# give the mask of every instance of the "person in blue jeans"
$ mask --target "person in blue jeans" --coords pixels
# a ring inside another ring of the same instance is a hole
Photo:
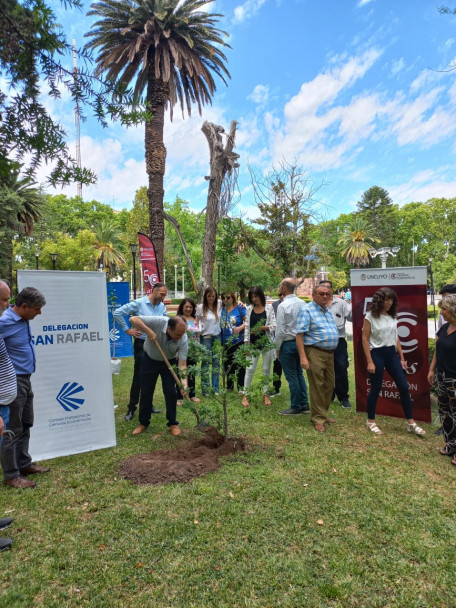
[[[310,412],[306,383],[304,377],[296,344],[297,317],[301,309],[305,304],[294,293],[296,286],[295,280],[291,278],[285,278],[279,286],[279,295],[283,295],[283,301],[278,308],[275,340],[276,346],[276,354],[279,359],[290,390],[290,407],[277,413],[281,415],[297,415]]]
[[[217,395],[219,391],[219,367],[220,365],[218,353],[214,351],[213,347],[216,342],[221,343],[221,331],[220,320],[222,308],[222,302],[218,300],[217,291],[212,287],[207,287],[203,296],[203,302],[199,304],[196,310],[196,317],[198,321],[200,329],[200,343],[206,348],[207,354],[203,359],[201,364],[202,380],[202,392],[203,396],[207,396],[210,392],[209,375],[209,365],[211,365],[211,383],[212,389]]]
[[[425,431],[414,422],[412,411],[412,403],[406,377],[407,364],[404,357],[397,330],[397,309],[398,301],[396,292],[389,288],[385,287],[376,291],[373,297],[371,307],[364,320],[362,335],[362,342],[367,364],[367,370],[370,375],[371,387],[367,400],[368,419],[366,424],[368,429],[376,435],[384,434],[377,425],[375,420],[376,404],[382,387],[384,371],[388,372],[395,383],[399,392],[401,402],[407,422],[406,427],[408,432],[421,436],[425,435]]]

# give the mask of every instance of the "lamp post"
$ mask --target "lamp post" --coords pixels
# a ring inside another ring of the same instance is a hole
[[[369,255],[373,258],[378,255],[380,257],[382,264],[382,269],[385,269],[388,255],[395,257],[400,250],[400,247],[396,246],[397,247],[384,247],[377,249],[373,248],[369,250]]]
[[[36,270],[40,269],[39,268],[39,253],[37,250],[35,253],[36,266]]]
[[[217,267],[218,286],[218,294],[220,297],[221,285],[221,260],[217,259],[216,261]]]
[[[178,295],[177,297],[177,264],[174,265],[175,271],[175,298],[177,299]]]
[[[164,269],[163,272],[163,282],[166,286],[166,269]]]
[[[56,270],[56,263],[58,255],[57,253],[51,253],[50,255],[52,262],[53,266],[53,270]]]
[[[135,265],[136,261],[137,245],[136,243],[132,243],[131,245],[130,243],[130,249],[132,254],[133,264],[133,294],[135,300],[136,298],[136,269]]]
[[[185,297],[185,293],[184,278],[184,267],[182,267],[182,297]]]

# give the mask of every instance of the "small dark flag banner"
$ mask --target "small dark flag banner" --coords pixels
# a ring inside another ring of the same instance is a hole
[[[155,249],[154,244],[148,236],[142,233],[138,232],[140,255],[144,284],[144,288],[146,295],[151,293],[155,283],[160,282],[160,278]]]

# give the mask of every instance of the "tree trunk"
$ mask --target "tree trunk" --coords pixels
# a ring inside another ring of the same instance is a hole
[[[150,235],[156,250],[157,261],[161,277],[163,276],[164,262],[164,219],[161,212],[164,207],[164,192],[163,185],[166,161],[166,149],[163,142],[165,106],[169,96],[169,85],[153,77],[153,68],[149,73],[147,100],[150,105],[149,110],[152,114],[152,118],[145,123],[145,151],[146,169],[148,176],[148,188]]]
[[[201,300],[204,290],[213,284],[213,276],[215,260],[216,231],[218,223],[222,217],[222,212],[220,204],[222,186],[225,175],[235,167],[238,155],[233,153],[237,121],[231,121],[230,132],[224,149],[222,137],[223,127],[205,121],[201,129],[206,136],[210,150],[210,169],[208,193],[206,212],[205,229],[202,252],[201,276],[198,285],[198,299]]]

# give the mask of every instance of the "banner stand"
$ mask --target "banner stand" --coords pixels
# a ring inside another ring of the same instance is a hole
[[[362,344],[362,328],[365,316],[369,310],[373,294],[382,287],[390,287],[398,294],[398,333],[407,365],[407,378],[413,405],[413,416],[417,420],[431,423],[430,390],[427,375],[429,368],[427,311],[427,267],[398,267],[396,268],[351,270],[352,311],[353,315],[353,338],[355,365],[356,397],[356,411],[367,412],[367,396],[370,390],[370,380]],[[389,375],[385,371],[382,390],[377,403],[376,412],[381,415],[404,417],[397,387]]]

